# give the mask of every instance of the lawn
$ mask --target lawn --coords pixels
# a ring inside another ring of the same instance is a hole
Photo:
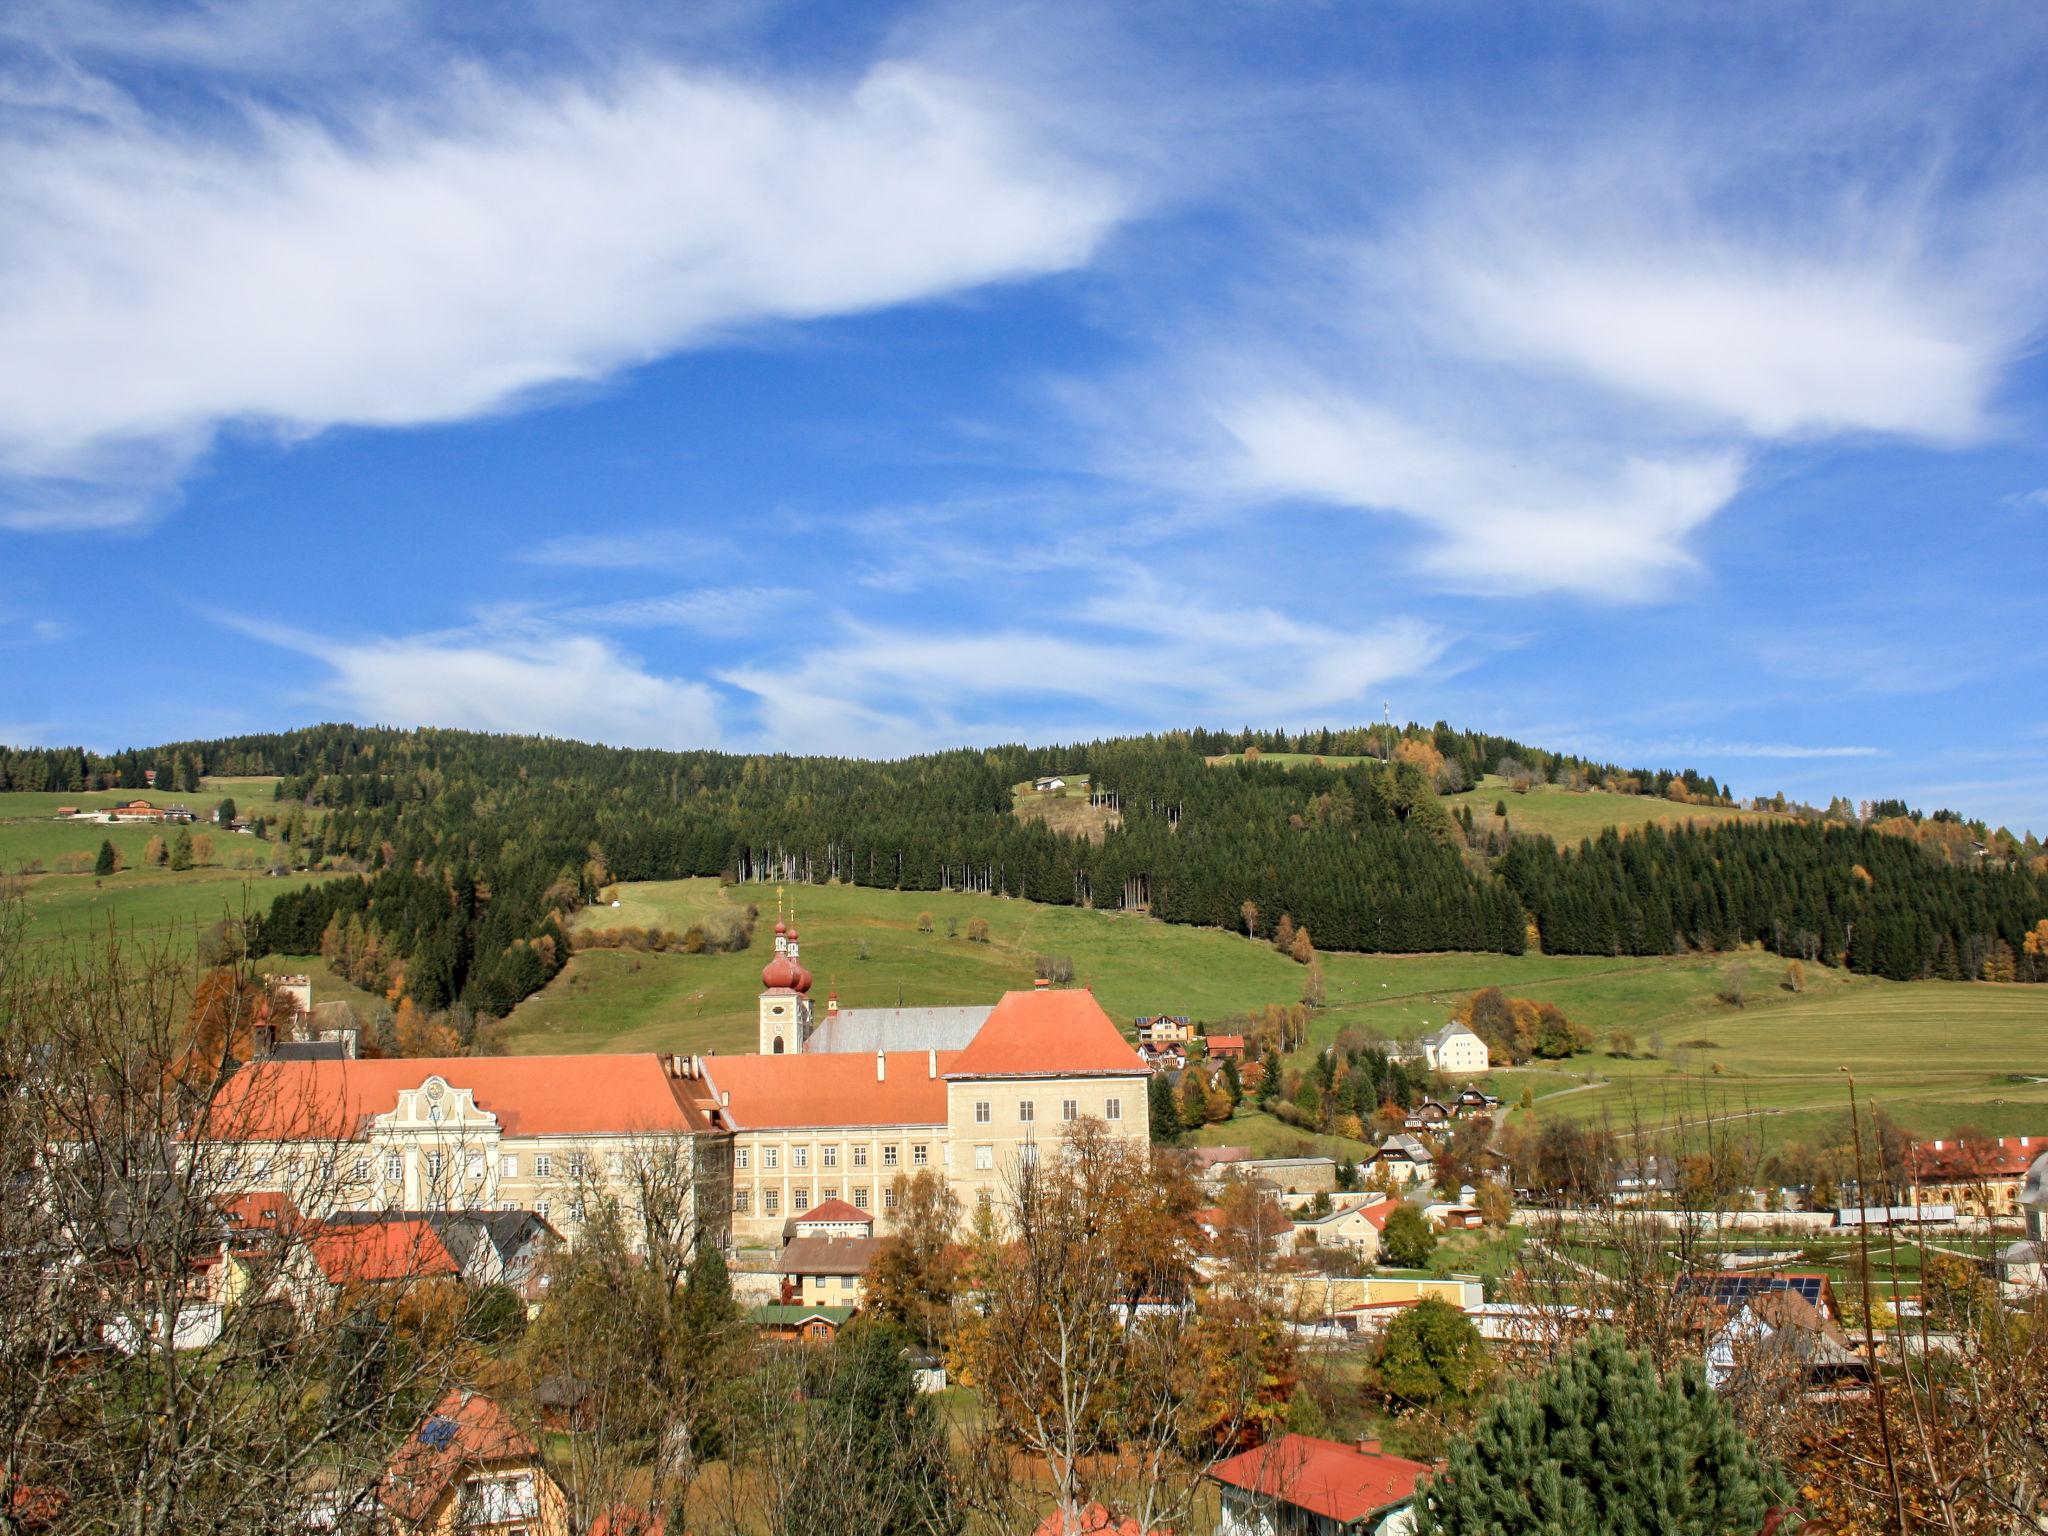
[[[1536,785],[1523,794],[1510,791],[1505,780],[1489,775],[1474,789],[1441,797],[1444,806],[1455,814],[1461,806],[1471,808],[1480,832],[1501,827],[1500,819],[1494,814],[1497,803],[1507,804],[1507,826],[1515,833],[1548,835],[1561,844],[1575,844],[1610,827],[1637,828],[1652,822],[1662,825],[1697,824],[1763,819],[1764,814],[1720,806],[1682,804],[1658,797],[1616,794],[1600,790],[1572,790],[1556,785]]]

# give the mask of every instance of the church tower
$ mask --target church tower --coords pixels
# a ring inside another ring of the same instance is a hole
[[[759,1053],[764,1055],[801,1053],[811,1028],[812,1010],[809,994],[813,978],[800,964],[799,937],[793,921],[786,926],[779,915],[774,929],[774,953],[762,973],[763,990],[759,999]]]

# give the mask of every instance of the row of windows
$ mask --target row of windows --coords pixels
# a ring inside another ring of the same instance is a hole
[[[781,1191],[773,1186],[760,1191],[760,1213],[772,1217],[782,1214]],[[798,1185],[790,1190],[790,1213],[798,1216],[812,1207],[810,1186]],[[732,1196],[734,1214],[744,1216],[753,1214],[755,1192],[749,1189],[737,1189]],[[846,1198],[861,1210],[872,1210],[870,1203],[871,1186],[854,1184],[846,1191]],[[841,1198],[841,1186],[825,1185],[817,1191],[818,1203]],[[882,1190],[882,1209],[886,1212],[896,1208],[897,1196],[894,1187],[885,1186]]]
[[[429,1149],[424,1155],[424,1170],[429,1179],[439,1180],[449,1169],[448,1154],[440,1149]],[[585,1154],[574,1151],[561,1158],[564,1175],[571,1180],[584,1178],[588,1166]],[[531,1173],[539,1177],[554,1177],[557,1171],[557,1157],[549,1153],[530,1154]],[[383,1170],[385,1179],[395,1182],[404,1178],[403,1154],[397,1150],[384,1153]],[[487,1165],[486,1154],[472,1152],[466,1159],[466,1176],[477,1181],[485,1177]],[[500,1178],[517,1178],[520,1173],[520,1156],[506,1152],[499,1157]],[[371,1175],[371,1158],[362,1154],[356,1159],[355,1172],[358,1181],[367,1181]],[[613,1155],[606,1164],[612,1172],[618,1172],[619,1160]],[[258,1172],[267,1171],[267,1164]]]
[[[762,1170],[780,1169],[782,1146],[768,1145],[760,1148]],[[808,1170],[811,1147],[804,1145],[789,1147],[791,1169]],[[910,1166],[920,1168],[929,1166],[930,1144],[918,1143],[910,1147]],[[901,1147],[892,1144],[881,1148],[880,1165],[885,1168],[901,1167]],[[826,1146],[820,1149],[820,1166],[830,1169],[838,1166],[838,1146]],[[869,1147],[855,1144],[851,1150],[852,1167],[869,1167]],[[751,1148],[739,1145],[733,1153],[735,1170],[749,1170]]]
[[[1060,1118],[1065,1122],[1072,1122],[1080,1118],[1080,1102],[1072,1097],[1061,1100]],[[992,1124],[992,1101],[980,1100],[974,1104],[974,1119],[977,1124]],[[1106,1121],[1117,1122],[1122,1120],[1122,1106],[1120,1097],[1111,1097],[1105,1100],[1104,1117]],[[1023,1123],[1035,1123],[1036,1107],[1034,1100],[1021,1100],[1018,1105],[1018,1122]]]

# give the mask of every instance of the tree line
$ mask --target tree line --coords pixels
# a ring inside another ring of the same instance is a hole
[[[1009,745],[888,760],[616,749],[546,738],[326,725],[285,733],[176,744],[99,760],[71,749],[3,754],[15,782],[168,763],[170,774],[275,774],[302,822],[304,861],[358,870],[364,877],[279,899],[262,941],[282,953],[313,953],[338,918],[337,941],[370,958],[425,1009],[461,1002],[498,1014],[544,984],[568,958],[567,920],[610,882],[713,876],[736,882],[836,881],[898,890],[978,892],[1100,908],[1139,906],[1167,922],[1238,929],[1261,939],[1307,928],[1320,950],[1521,952],[1532,940],[1557,953],[1652,954],[1762,943],[1784,954],[1882,975],[2048,980],[2048,961],[2026,937],[2048,912],[2039,860],[1934,857],[1913,838],[1818,819],[1609,833],[1572,849],[1520,835],[1496,852],[1474,846],[1434,790],[1447,762],[1567,781],[1673,787],[1708,800],[1724,789],[1698,774],[1622,770],[1439,724],[1386,742],[1383,727],[1304,734],[1190,731],[1039,747]],[[1047,774],[1083,775],[1115,804],[1099,842],[1014,815],[1016,786]],[[1283,751],[1312,758],[1283,765],[1264,754]]]

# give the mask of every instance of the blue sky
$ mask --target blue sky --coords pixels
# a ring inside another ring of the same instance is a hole
[[[2048,11],[1887,6],[1421,3],[1051,6],[202,4],[25,3],[0,12],[0,740],[123,745],[337,719],[543,731],[627,744],[879,752],[1167,727],[1441,718],[1633,763],[1700,766],[1749,793],[1893,795],[2048,832],[2048,93]]]

